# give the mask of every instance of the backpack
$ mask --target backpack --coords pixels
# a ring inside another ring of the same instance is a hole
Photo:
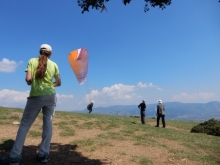
[[[159,104],[158,107],[159,105],[159,114],[161,114],[162,116],[163,112],[163,108],[164,110],[163,104]]]

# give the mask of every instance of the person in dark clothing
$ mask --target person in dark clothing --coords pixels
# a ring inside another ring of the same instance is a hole
[[[154,127],[159,127],[159,123],[161,117],[162,119],[163,128],[165,128],[166,127],[165,122],[165,107],[162,103],[162,100],[158,100],[157,111],[157,115],[156,113],[157,117],[157,125]]]
[[[87,105],[87,110],[88,108],[90,114],[92,111],[94,101],[91,101],[91,103]]]
[[[141,121],[142,124],[145,124],[145,119],[146,113],[145,115],[146,106],[145,102],[143,99],[142,103],[139,104],[138,107],[140,109]]]

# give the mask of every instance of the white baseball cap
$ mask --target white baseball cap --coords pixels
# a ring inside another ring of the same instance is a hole
[[[162,100],[158,100],[158,103],[162,103]]]
[[[52,49],[50,45],[46,44],[42,44],[40,47],[40,50],[45,50],[51,52],[52,52]]]
[[[94,103],[94,101],[90,101],[93,103]]]

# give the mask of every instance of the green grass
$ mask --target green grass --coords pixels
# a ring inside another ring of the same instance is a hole
[[[90,152],[94,151],[99,148],[101,147],[108,146],[112,146],[112,144],[105,140],[101,138],[93,138],[95,139],[87,138],[89,139],[80,140],[76,140],[71,142],[70,144],[77,145],[77,147],[80,147],[86,150],[86,151],[90,151]]]
[[[59,129],[63,130],[60,132],[60,136],[74,136],[75,135],[75,131],[69,127],[64,125],[60,125],[59,128]]]
[[[76,129],[80,134],[80,131],[94,130],[98,130],[98,133],[89,138],[83,139],[78,139],[69,143],[75,145],[79,148],[92,152],[107,146],[114,147],[114,142],[120,142],[127,141],[136,147],[154,147],[165,150],[172,154],[174,159],[185,159],[197,162],[197,164],[205,164],[215,165],[220,164],[220,137],[209,135],[202,133],[190,133],[191,128],[198,124],[198,122],[177,121],[171,120],[166,120],[167,128],[154,128],[155,119],[147,119],[146,125],[140,124],[140,118],[104,115],[75,113],[67,112],[60,112],[56,111],[55,114],[54,119],[56,119],[53,124],[55,129],[59,132],[59,137],[76,136]],[[11,124],[15,119],[19,121],[23,111],[22,109],[0,107],[0,124],[3,125]],[[143,165],[154,164],[156,160],[152,160],[144,155],[131,156],[132,161],[138,164]],[[27,133],[32,137],[41,138],[41,132],[37,131],[41,124],[37,124]],[[0,147],[9,150],[13,142],[9,139],[0,139],[1,141]],[[117,151],[119,155],[126,157],[130,156],[123,148]],[[42,113],[40,113],[38,119],[42,119]],[[176,143],[176,147],[169,144]],[[180,148],[177,146],[183,146]]]
[[[128,138],[126,137],[121,134],[117,132],[106,132],[102,134],[97,135],[99,136],[97,137],[108,139],[125,140]]]
[[[182,121],[170,120],[168,123],[169,125],[174,127],[177,128],[188,131],[192,129],[191,128],[199,123],[200,122],[196,122]]]
[[[16,119],[20,119],[23,112],[23,109],[15,108],[0,107],[0,115],[1,113],[0,118],[1,122],[3,120],[13,119],[11,120]]]
[[[68,125],[70,123],[66,121],[62,121],[60,122],[52,124],[54,125],[61,126]]]
[[[121,155],[127,155],[126,152],[122,151],[118,153]]]
[[[144,156],[137,156],[133,157],[132,161],[139,163],[141,165],[149,165],[153,164],[153,161],[148,158]]]
[[[42,133],[42,132],[37,131],[33,130],[30,130],[28,134],[32,137],[40,137]]]
[[[13,123],[15,121],[19,121],[21,120],[22,112],[23,114],[23,109],[15,108],[0,107],[0,123],[1,125],[5,125]]]
[[[82,124],[77,124],[76,126],[81,129],[90,129],[94,127],[94,123],[92,122],[85,122]]]

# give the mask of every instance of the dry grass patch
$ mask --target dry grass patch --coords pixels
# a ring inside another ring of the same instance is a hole
[[[143,126],[140,122],[140,118],[135,118],[115,116],[88,114],[84,114],[65,112],[56,112],[53,119],[53,135],[51,143],[51,160],[49,164],[56,165],[66,164],[101,165],[107,164],[112,165],[136,165],[149,164],[162,165],[166,164],[193,165],[197,165],[205,164],[216,165],[220,164],[220,137],[203,134],[194,134],[190,133],[190,129],[198,123],[194,122],[171,121],[167,120],[167,128],[155,128],[155,119],[147,119],[147,124]],[[12,125],[14,119],[9,117],[14,113],[22,115],[22,110],[20,109],[0,108],[0,121],[6,124],[0,124],[1,135],[0,133],[0,156],[9,155],[10,145],[7,145],[9,150],[4,150],[5,144],[11,139],[13,143],[18,129],[18,125]],[[23,150],[23,158],[21,164],[26,165],[33,165],[37,164],[34,158],[39,144],[41,140],[42,124],[42,115],[41,112],[39,116],[33,124],[26,139]]]

